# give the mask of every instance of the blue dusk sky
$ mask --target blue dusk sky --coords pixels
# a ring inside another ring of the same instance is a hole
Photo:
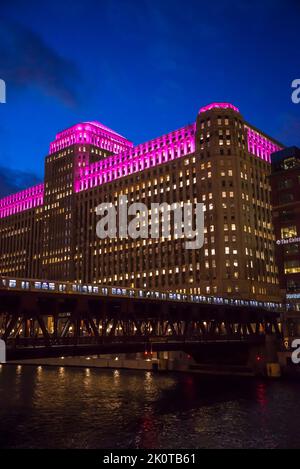
[[[300,145],[300,106],[291,102],[291,82],[300,76],[299,30],[300,18],[300,2],[296,0],[99,0],[1,0],[0,21],[0,78],[7,82],[7,103],[0,106],[0,195],[5,195],[35,183],[43,178],[44,162],[51,141],[57,132],[78,122],[98,120],[136,143],[143,142],[194,121],[200,107],[214,101],[227,101],[236,105],[247,120],[286,145]]]

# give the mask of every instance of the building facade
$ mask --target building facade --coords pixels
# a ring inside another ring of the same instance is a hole
[[[281,144],[246,122],[236,107],[228,103],[215,103],[201,108],[194,123],[142,144],[135,146],[125,138],[97,122],[82,123],[59,133],[51,144],[49,154],[45,159],[45,183],[0,200],[0,275],[58,280],[70,280],[79,282],[154,289],[166,291],[269,301],[279,298],[278,275],[275,260],[275,237],[272,221],[270,175],[272,153],[283,148]],[[203,249],[189,250],[185,249],[185,239],[171,237],[156,239],[133,239],[127,238],[99,239],[96,234],[97,216],[95,209],[102,201],[117,205],[120,195],[126,195],[129,202],[142,202],[150,208],[151,203],[177,204],[203,202],[205,212],[205,240]]]
[[[286,298],[287,303],[290,305],[290,311],[299,312],[298,316],[300,317],[300,149],[296,147],[290,147],[273,154],[272,159],[272,174],[271,178],[273,213],[273,219],[276,241],[276,256],[279,273],[279,280],[282,293]]]

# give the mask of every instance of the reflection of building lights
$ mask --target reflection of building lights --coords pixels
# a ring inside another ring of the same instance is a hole
[[[92,358],[88,357],[87,356],[86,360],[90,360]]]
[[[115,361],[118,361],[119,359],[119,357],[115,357]]]
[[[64,360],[64,357],[61,357],[61,360]]]

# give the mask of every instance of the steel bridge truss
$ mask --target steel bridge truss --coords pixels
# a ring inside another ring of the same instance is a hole
[[[247,308],[206,305],[173,304],[157,302],[152,300],[144,301],[126,299],[112,300],[91,300],[87,298],[47,298],[36,295],[8,296],[1,297],[0,312],[0,336],[9,344],[14,344],[15,347],[27,345],[33,346],[38,345],[51,346],[67,344],[92,343],[99,343],[119,341],[138,341],[143,342],[176,340],[177,341],[187,341],[250,340],[270,334],[281,336],[278,314],[263,309],[251,310]]]

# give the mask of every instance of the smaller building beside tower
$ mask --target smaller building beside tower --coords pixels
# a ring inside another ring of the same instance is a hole
[[[300,334],[300,149],[296,147],[292,147],[276,152],[272,156],[272,173],[271,178],[273,213],[273,218],[276,240],[276,259],[279,270],[279,277],[280,287],[288,305],[287,314],[288,335],[295,336]]]

